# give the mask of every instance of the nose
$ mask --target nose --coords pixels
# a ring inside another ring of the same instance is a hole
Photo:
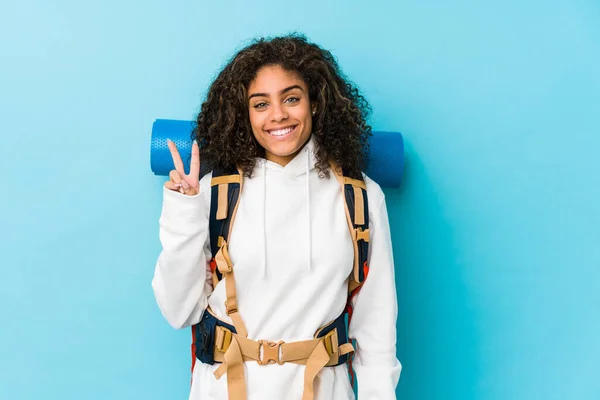
[[[284,120],[288,118],[288,115],[285,109],[282,105],[278,104],[273,104],[270,108],[271,113],[270,114],[270,120],[273,122],[279,122]]]

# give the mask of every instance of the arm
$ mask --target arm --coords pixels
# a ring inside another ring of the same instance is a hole
[[[373,204],[370,222],[370,228],[371,236],[370,240],[369,263],[370,268],[368,276],[360,291],[354,299],[354,312],[348,334],[357,341],[357,346],[354,363],[354,367],[358,380],[358,400],[378,400],[395,399],[395,389],[398,382],[401,370],[401,365],[396,356],[396,334],[397,304],[392,247],[387,210],[383,193],[373,198],[381,200]]]
[[[159,307],[163,315],[170,325],[177,329],[183,328],[195,324],[201,319],[203,312],[207,305],[207,297],[213,291],[210,283],[211,273],[209,263],[210,257],[209,232],[209,200],[204,196],[205,185],[201,184],[202,189],[198,195],[189,196],[167,189],[163,189],[163,204],[162,211],[159,221],[159,235],[162,246],[162,250],[158,258],[152,283],[154,294]]]

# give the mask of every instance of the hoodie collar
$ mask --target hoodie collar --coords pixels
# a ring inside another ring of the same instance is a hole
[[[315,140],[312,134],[308,141],[300,151],[286,166],[282,166],[274,162],[265,159],[261,159],[261,163],[268,169],[276,170],[291,178],[301,176],[305,174],[316,167],[316,157],[314,152],[315,148]]]

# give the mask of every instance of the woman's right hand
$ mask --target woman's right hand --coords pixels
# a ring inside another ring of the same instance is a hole
[[[169,176],[169,181],[165,182],[164,187],[170,190],[179,192],[189,196],[193,196],[199,193],[199,182],[200,164],[199,147],[195,140],[192,146],[192,155],[190,165],[190,173],[186,176],[184,169],[183,163],[175,143],[168,139],[166,140],[174,163],[175,169],[170,171]]]

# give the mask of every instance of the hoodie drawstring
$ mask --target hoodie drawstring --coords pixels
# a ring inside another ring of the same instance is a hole
[[[266,169],[266,160],[262,164],[263,179],[262,206],[263,204],[262,211],[262,224],[263,230],[262,234],[263,246],[263,254],[262,273],[262,277],[266,279],[267,263],[267,251],[266,228],[266,176],[267,178]]]
[[[308,245],[307,258],[307,268],[309,272],[312,270],[312,242],[311,219],[310,192],[310,178],[309,180],[311,166],[310,165],[311,157],[309,149],[305,147],[305,151],[307,155],[306,166],[306,201],[308,213],[307,224],[307,241]]]

